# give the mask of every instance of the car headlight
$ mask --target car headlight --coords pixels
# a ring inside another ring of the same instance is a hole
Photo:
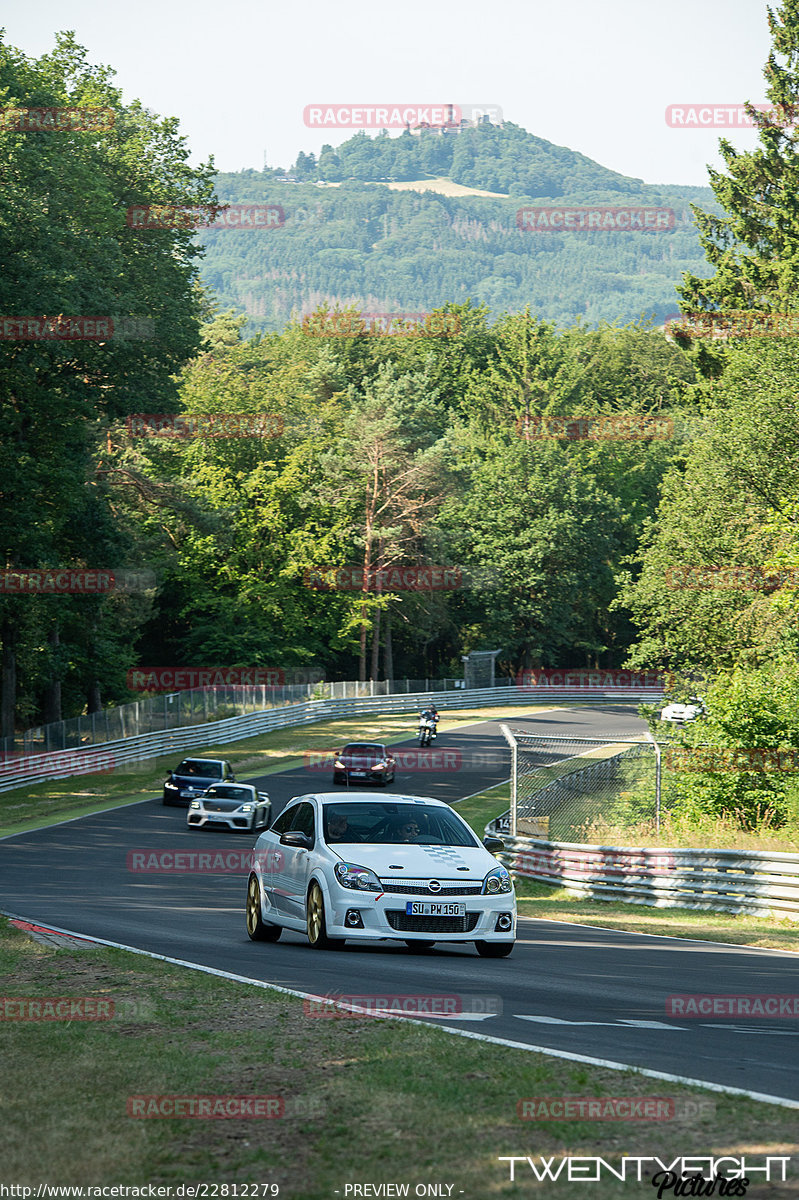
[[[353,890],[379,892],[383,891],[382,884],[374,872],[367,868],[346,862],[338,862],[334,869],[337,880],[341,886]]]
[[[245,813],[252,811],[254,805],[247,803],[240,806],[240,811]]]
[[[334,763],[334,767],[338,770],[346,770],[346,766],[344,762],[338,759]]]
[[[372,770],[383,770],[387,769],[388,764],[384,761],[375,764]]]
[[[202,807],[200,801],[196,800],[191,801],[189,808],[194,809],[199,809]]]
[[[482,893],[490,895],[509,893],[513,890],[512,880],[508,871],[503,866],[499,866],[487,874],[483,882]]]
[[[174,790],[178,790],[178,785],[172,782],[168,781],[164,783],[164,789]]]

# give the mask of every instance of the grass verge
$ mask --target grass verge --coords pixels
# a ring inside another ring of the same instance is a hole
[[[313,1019],[297,998],[204,975],[119,950],[43,947],[0,919],[0,968],[5,996],[32,997],[94,996],[113,1001],[119,1014],[105,1021],[4,1021],[0,1027],[3,1049],[3,1181],[33,1186],[43,1182],[64,1185],[277,1184],[282,1200],[335,1200],[349,1183],[401,1183],[452,1185],[451,1195],[473,1200],[520,1195],[520,1182],[510,1183],[501,1155],[598,1156],[618,1167],[621,1156],[731,1156],[799,1153],[795,1111],[646,1078],[634,1072],[616,1072],[450,1036],[437,1028],[366,1018]],[[520,1120],[517,1105],[523,1098],[568,1096],[672,1098],[679,1115],[662,1121]],[[275,1096],[283,1099],[284,1115],[278,1119],[138,1119],[127,1114],[129,1097],[172,1096]],[[571,1185],[566,1181],[536,1183],[528,1172],[521,1180],[524,1195],[563,1195]],[[630,1195],[629,1184],[605,1178],[590,1189],[594,1200]],[[252,959],[279,955],[280,947],[251,946]],[[797,1196],[797,1192],[771,1185],[768,1197]]]

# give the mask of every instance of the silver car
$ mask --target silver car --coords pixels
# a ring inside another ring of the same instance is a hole
[[[197,828],[224,827],[243,832],[252,832],[266,828],[271,818],[271,802],[267,793],[258,792],[253,785],[239,783],[213,784],[198,798],[191,801],[187,817],[187,826]]]
[[[513,949],[516,929],[516,899],[511,875],[493,855],[504,848],[499,838],[480,839],[448,803],[417,796],[375,797],[373,793],[329,792],[295,797],[267,830],[256,840],[246,902],[246,927],[252,941],[277,941],[284,929],[305,933],[312,948],[341,946],[345,939],[400,941],[416,948],[438,942],[453,944],[474,943],[479,955],[504,958]]]

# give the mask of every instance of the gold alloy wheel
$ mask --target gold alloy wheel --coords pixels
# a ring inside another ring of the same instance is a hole
[[[250,877],[248,888],[246,910],[246,920],[247,932],[252,939],[257,935],[258,928],[261,922],[260,903],[260,891],[257,879],[254,875]]]
[[[322,893],[318,883],[313,883],[309,892],[307,904],[307,935],[311,946],[319,947],[325,943],[324,916],[324,905]]]
[[[260,888],[257,878],[254,874],[250,876],[248,885],[245,916],[247,933],[252,941],[273,942],[278,941],[282,933],[282,926],[273,924],[265,923],[262,918]]]

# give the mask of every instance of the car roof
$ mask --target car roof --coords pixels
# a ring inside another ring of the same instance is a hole
[[[181,759],[179,765],[183,765],[185,763],[211,763],[224,764],[226,760],[214,758],[200,757],[188,757]]]
[[[345,744],[343,748],[345,750],[355,746],[362,747],[366,747],[380,749],[385,749],[385,743],[380,743],[354,740]]]
[[[446,802],[427,796],[422,796],[391,793],[377,795],[373,792],[336,791],[311,793],[293,797],[288,803],[292,804],[296,801],[308,801],[317,800],[323,805],[354,803],[369,803],[373,804],[398,803],[421,803],[446,808],[453,807]]]

